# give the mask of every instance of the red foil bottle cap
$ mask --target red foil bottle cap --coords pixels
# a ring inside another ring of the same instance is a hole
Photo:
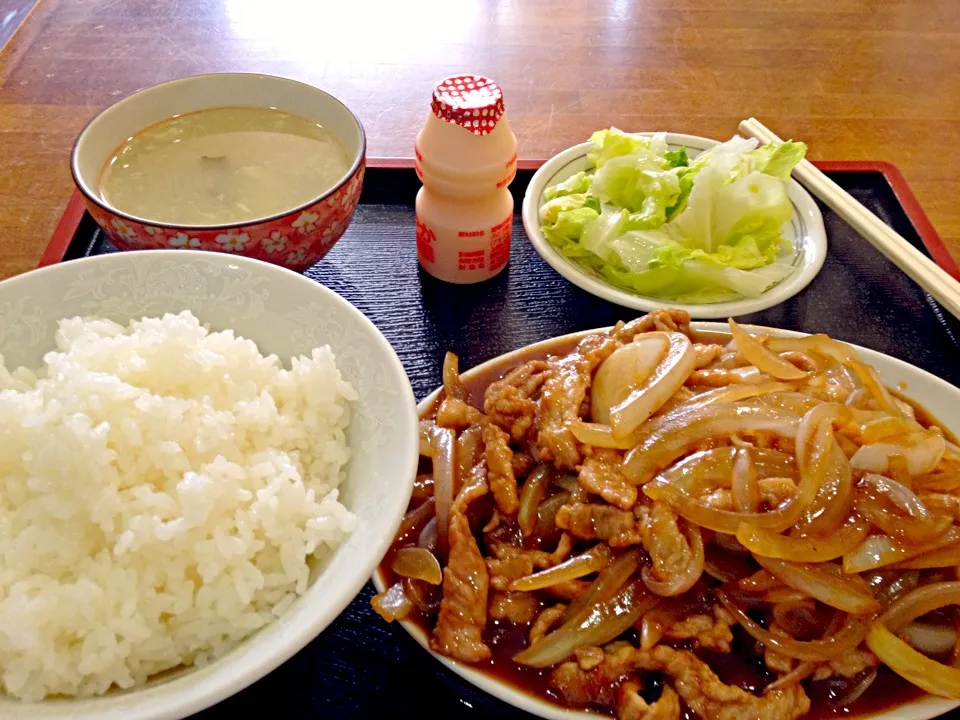
[[[438,118],[460,126],[476,135],[486,135],[493,131],[497,123],[504,113],[504,106],[501,88],[496,82],[485,77],[473,75],[460,75],[447,78],[438,84],[434,91],[431,105],[433,112]]]

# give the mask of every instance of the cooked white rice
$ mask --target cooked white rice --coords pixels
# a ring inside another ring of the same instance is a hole
[[[288,371],[275,356],[262,357],[255,344],[228,331],[208,332],[190,312],[133,322],[126,328],[106,320],[63,319],[56,336],[56,351],[48,353],[37,373],[21,368],[9,373],[0,360],[0,690],[29,701],[53,694],[92,695],[141,683],[155,673],[183,664],[204,664],[284,612],[308,584],[308,559],[330,551],[355,527],[355,518],[337,499],[349,454],[344,434],[355,392],[340,376],[328,346],[293,361]]]

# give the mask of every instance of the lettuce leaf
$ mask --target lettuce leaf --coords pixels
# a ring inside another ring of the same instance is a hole
[[[782,238],[781,229],[793,216],[785,182],[806,151],[805,144],[792,142],[758,148],[756,141],[735,137],[691,159],[684,148],[670,151],[663,134],[640,138],[612,128],[594,133],[588,156],[596,171],[580,173],[544,191],[547,201],[540,209],[542,229],[546,238],[561,254],[619,288],[681,302],[704,303],[758,296],[792,272],[792,246]]]
[[[588,192],[592,183],[593,178],[584,171],[580,171],[569,178],[565,181],[552,186],[546,189],[544,193],[544,200],[549,201],[562,196],[574,194],[582,194]]]

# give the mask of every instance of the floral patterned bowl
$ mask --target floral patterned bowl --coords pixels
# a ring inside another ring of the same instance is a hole
[[[155,249],[196,249],[240,254],[301,271],[322,258],[346,230],[358,202],[365,169],[365,135],[361,124],[354,114],[337,99],[316,87],[285,78],[260,74],[224,73],[186,77],[140,90],[103,111],[86,126],[74,145],[71,166],[73,177],[86,202],[87,209],[115,245],[122,250]],[[156,222],[126,214],[103,200],[98,191],[100,173],[114,151],[129,137],[152,124],[183,113],[224,106],[270,107],[296,114],[324,125],[340,139],[352,160],[351,167],[333,188],[319,188],[315,200],[280,214],[233,225],[193,225]]]

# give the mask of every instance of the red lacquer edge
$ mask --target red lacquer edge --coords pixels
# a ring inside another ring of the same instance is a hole
[[[58,224],[41,258],[38,267],[43,267],[61,262],[69,247],[75,235],[86,208],[81,195],[78,191],[74,191]]]
[[[935,262],[948,273],[960,280],[960,270],[923,210],[898,168],[891,163],[880,161],[820,161],[813,163],[823,172],[879,172],[885,178]],[[42,267],[61,262],[76,232],[86,207],[79,192],[74,192],[58,225],[38,265]],[[380,169],[410,169],[414,162],[409,158],[388,157],[384,158],[370,158],[366,167]],[[518,170],[537,170],[545,160],[519,160]]]

